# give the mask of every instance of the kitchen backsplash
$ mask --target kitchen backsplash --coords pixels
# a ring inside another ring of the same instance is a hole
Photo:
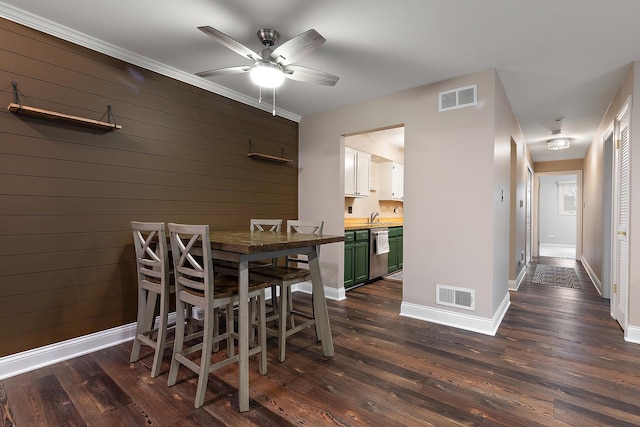
[[[366,218],[370,216],[372,212],[379,212],[381,218],[403,218],[403,202],[397,201],[379,201],[376,197],[364,198],[357,198],[345,197],[344,214],[345,219],[352,218]],[[351,213],[349,213],[349,207],[351,207]]]

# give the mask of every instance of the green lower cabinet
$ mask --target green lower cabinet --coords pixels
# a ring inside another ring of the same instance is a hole
[[[398,267],[399,269],[403,269],[403,235],[400,235],[398,241],[399,241],[398,246],[398,250],[397,254],[398,258]]]
[[[388,265],[388,269],[389,273],[399,270],[403,268],[403,227],[391,227],[389,230],[389,246]]]
[[[369,230],[345,231],[344,268],[344,287],[349,288],[359,284],[363,283],[367,280],[368,276],[369,242]]]
[[[396,271],[399,269],[397,260],[398,244],[398,239],[393,237],[389,237],[389,243],[388,266],[388,272],[391,273]]]
[[[344,287],[347,288],[351,287],[355,285],[354,276],[354,231],[345,231],[344,258]]]

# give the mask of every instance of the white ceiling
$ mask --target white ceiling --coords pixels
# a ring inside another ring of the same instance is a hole
[[[52,1],[12,0],[10,4],[0,2],[0,16],[4,17],[237,99],[256,104],[258,92],[246,75],[221,76],[213,82],[194,76],[197,71],[240,65],[249,65],[250,61],[229,50],[195,28],[208,24],[258,52],[262,48],[255,34],[260,27],[274,28],[281,33],[281,43],[312,27],[328,40],[325,44],[295,64],[320,69],[341,77],[335,88],[287,80],[276,96],[279,115],[294,118],[394,92],[492,68],[497,69],[535,161],[582,158],[607,107],[633,61],[640,59],[640,0],[399,0],[394,2],[377,0],[324,0],[320,1],[272,0],[258,2],[254,0],[215,1],[207,0],[76,0]],[[551,152],[546,149],[546,141],[559,126],[555,119],[563,115],[566,119],[562,124],[562,135],[575,138],[570,150]]]

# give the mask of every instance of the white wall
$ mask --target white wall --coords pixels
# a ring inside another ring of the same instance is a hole
[[[496,73],[495,78],[495,85],[494,174],[494,210],[493,269],[494,273],[493,282],[493,304],[492,311],[496,322],[496,317],[505,313],[509,303],[509,280],[510,262],[514,262],[512,248],[524,248],[524,233],[525,221],[524,206],[519,207],[519,200],[524,198],[526,183],[526,160],[527,152],[523,134],[515,117],[503,86]],[[511,200],[511,159],[512,141],[516,144],[515,200]],[[511,204],[516,204],[515,216],[511,216]],[[515,235],[511,237],[510,232],[514,227],[516,231]],[[516,223],[511,228],[511,221]],[[520,269],[525,266],[521,264]]]
[[[343,161],[344,135],[400,124],[405,124],[404,273],[403,304],[415,306],[426,319],[443,323],[475,324],[489,322],[478,328],[485,332],[491,328],[496,314],[508,299],[509,215],[509,184],[510,134],[518,128],[494,69],[303,117],[300,123],[300,156],[299,217],[324,217],[326,232],[338,234],[343,233]],[[476,298],[474,312],[436,305],[435,284],[450,285],[474,289]],[[478,84],[478,106],[438,113],[438,92]],[[341,287],[343,271],[343,244],[322,249],[322,262],[328,273],[325,277],[325,286]],[[495,93],[497,85],[499,94],[499,116],[511,116],[496,123]]]
[[[558,182],[576,182],[576,175],[548,175],[539,177],[540,186],[538,196],[539,202],[538,206],[539,210],[538,217],[539,242],[543,244],[570,245],[576,245],[576,234],[577,220],[576,215],[560,215],[558,201],[559,193]]]

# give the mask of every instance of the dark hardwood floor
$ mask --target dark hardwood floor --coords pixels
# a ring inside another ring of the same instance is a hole
[[[309,329],[289,339],[286,363],[278,363],[275,341],[270,341],[268,375],[259,376],[255,359],[251,363],[251,411],[239,414],[237,404],[236,366],[231,366],[210,375],[205,405],[197,410],[192,407],[195,390],[195,375],[182,368],[177,385],[166,387],[169,350],[160,377],[150,379],[150,355],[131,365],[128,361],[131,342],[0,381],[0,410],[5,426],[76,425],[107,426],[157,425],[162,426],[193,426],[214,425],[247,426],[328,425],[355,426],[456,426],[611,426],[640,425],[640,345],[625,343],[621,329],[609,315],[609,301],[600,298],[581,265],[573,261],[541,258],[531,264],[519,291],[510,293],[512,304],[495,337],[469,332],[398,316],[402,295],[402,282],[383,280],[349,291],[344,302],[328,302],[336,354],[332,359],[324,358]],[[576,267],[584,289],[580,290],[530,284],[536,262]],[[309,304],[310,297],[297,293],[296,304]]]

